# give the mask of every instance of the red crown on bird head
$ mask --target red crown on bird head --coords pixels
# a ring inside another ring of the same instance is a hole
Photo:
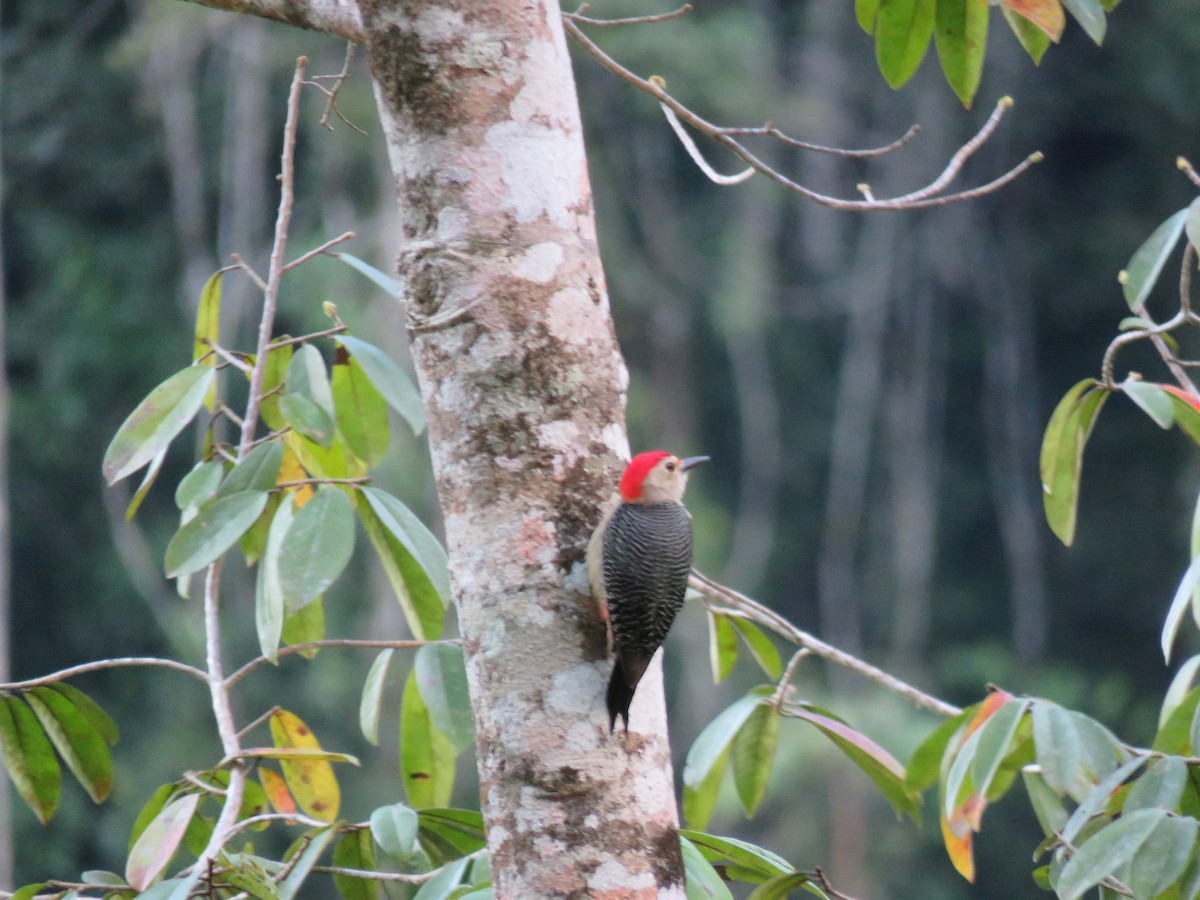
[[[623,499],[627,501],[633,501],[639,499],[642,494],[644,480],[649,472],[663,459],[672,456],[666,451],[652,451],[639,454],[632,459],[626,468],[620,482],[620,492]]]

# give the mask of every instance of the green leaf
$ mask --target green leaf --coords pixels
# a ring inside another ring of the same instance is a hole
[[[68,767],[96,803],[100,803],[107,797],[112,787],[113,769],[107,742],[89,718],[68,698],[49,687],[42,686],[34,688],[26,694],[25,698]]]
[[[731,617],[731,621],[738,634],[745,642],[752,655],[758,664],[769,677],[776,680],[781,677],[783,668],[781,659],[778,651],[770,639],[751,621],[737,617]]]
[[[1138,810],[1128,816],[1124,816],[1093,834],[1068,860],[1059,877],[1056,890],[1061,900],[1076,900],[1105,878],[1115,873],[1130,862],[1167,814],[1160,810]]]
[[[224,476],[224,466],[216,460],[200,461],[180,482],[175,493],[176,507],[182,511],[192,507],[197,507],[215,495]]]
[[[1093,816],[1105,808],[1113,792],[1123,784],[1147,761],[1147,757],[1135,757],[1119,767],[1099,782],[1074,810],[1062,830],[1061,835],[1064,841],[1075,843],[1081,831]]]
[[[325,619],[322,600],[318,598],[296,611],[285,611],[281,638],[286,645],[295,645],[323,639],[325,632]],[[317,648],[301,651],[301,655],[308,659],[314,658],[318,652]]]
[[[294,356],[294,345],[287,344],[269,350],[264,370],[263,387],[263,397],[260,408],[260,415],[264,422],[274,431],[281,431],[287,424],[278,408],[287,371]]]
[[[244,491],[230,496],[217,498],[201,507],[195,517],[181,527],[168,544],[165,556],[166,575],[172,578],[183,576],[202,569],[217,559],[233,546],[252,525],[266,506],[268,495],[261,491]]]
[[[1141,381],[1131,376],[1119,385],[1120,389],[1156,423],[1160,428],[1169,429],[1174,421],[1173,406],[1169,395],[1157,385]]]
[[[1191,858],[1200,824],[1194,818],[1169,816],[1162,819],[1134,854],[1129,871],[1124,880],[1135,897],[1157,898],[1173,884],[1184,872]]]
[[[379,741],[378,734],[379,720],[381,712],[383,688],[390,660],[394,652],[390,647],[380,652],[372,664],[364,683],[360,705],[360,728],[367,741],[373,745],[378,745]]]
[[[1192,750],[1190,741],[1191,725],[1196,711],[1200,706],[1200,685],[1188,690],[1167,716],[1166,720],[1161,724],[1153,742],[1152,749],[1156,752],[1172,754],[1189,755]]]
[[[219,326],[221,302],[221,287],[224,271],[218,271],[209,277],[202,290],[197,309],[194,333],[193,362],[199,362],[202,357],[208,357],[200,364],[215,367],[218,361],[216,354],[212,352],[212,345],[219,344]],[[215,381],[205,399],[205,406],[211,412],[215,407]]]
[[[217,497],[225,497],[243,491],[268,491],[275,487],[284,455],[284,447],[281,441],[273,440],[257,446],[250,450],[242,460],[234,466],[216,493]]]
[[[1200,197],[1198,197],[1187,207],[1187,216],[1185,222],[1185,229],[1189,242],[1200,250]]]
[[[43,890],[49,883],[47,882],[41,882],[23,886],[14,892],[8,900],[34,900]]]
[[[372,488],[360,490],[359,515],[365,530],[375,549],[411,630],[417,639],[427,640],[439,638],[444,626],[446,603],[449,596],[448,564],[440,544],[398,500]],[[413,554],[414,547],[421,555]],[[408,529],[419,527],[420,531]]]
[[[339,346],[332,372],[332,391],[335,403],[336,423],[349,449],[369,466],[375,466],[384,459],[390,440],[390,431],[386,401],[366,376],[358,359],[349,356],[344,347]]]
[[[423,847],[434,862],[441,865],[485,848],[485,841],[481,814],[477,811],[441,808],[420,810],[418,814],[420,825],[420,838]]]
[[[1200,666],[1200,653],[1189,658],[1179,669],[1173,679],[1164,697],[1158,723],[1160,730],[1182,701],[1184,697],[1193,686],[1193,681]]]
[[[1129,755],[1123,748],[1117,738],[1105,727],[1093,719],[1076,711],[1067,711],[1073,718],[1076,730],[1079,734],[1082,753],[1081,769],[1086,779],[1094,782],[1106,776],[1114,770],[1119,763],[1127,759]]]
[[[307,832],[308,841],[296,859],[288,875],[279,885],[279,900],[292,900],[298,893],[317,861],[328,845],[338,833],[336,826],[331,825]]]
[[[176,373],[153,389],[121,425],[106,451],[102,469],[105,479],[110,485],[126,477],[151,461],[178,435],[195,416],[203,404],[205,395],[215,376],[215,370],[206,366],[191,366]]]
[[[175,793],[177,788],[176,784],[165,784],[155,790],[141,810],[135,820],[128,843],[130,851],[147,826],[155,819]]]
[[[332,419],[334,415],[334,404],[327,370],[324,359],[317,348],[309,344],[303,344],[296,350],[285,375],[287,394],[301,396],[313,402]]]
[[[1089,378],[1074,385],[1058,404],[1046,428],[1040,453],[1040,467],[1045,515],[1052,530],[1066,546],[1070,546],[1074,539],[1079,488],[1083,451],[1095,420],[1108,393]]]
[[[1041,773],[1034,771],[1028,766],[1021,771],[1025,787],[1035,814],[1044,834],[1051,835],[1061,832],[1068,819],[1068,814],[1059,796],[1049,785]]]
[[[1188,210],[1184,209],[1175,213],[1155,229],[1149,238],[1135,251],[1122,275],[1122,287],[1129,308],[1135,313],[1139,313],[1155,284],[1168,258],[1173,251],[1183,231]]]
[[[1030,702],[1027,698],[1009,700],[984,722],[979,731],[978,745],[972,767],[972,781],[979,795],[986,795],[1001,765],[1011,748],[1019,726]]]
[[[278,409],[284,420],[298,432],[319,446],[328,448],[332,446],[334,437],[334,420],[328,413],[307,397],[297,394],[288,393],[279,398]]]
[[[1167,756],[1149,761],[1144,773],[1135,781],[1125,798],[1121,811],[1126,814],[1138,809],[1149,808],[1158,808],[1171,812],[1177,811],[1188,777],[1188,766],[1180,757]]]
[[[1191,604],[1193,596],[1200,584],[1200,557],[1196,557],[1189,566],[1178,586],[1164,622],[1161,638],[1161,646],[1166,663],[1170,662],[1171,651],[1181,623]]]
[[[191,793],[178,798],[165,805],[140,834],[131,849],[126,866],[125,877],[129,884],[139,891],[144,891],[154,882],[165,868],[178,847],[201,799],[201,794]]]
[[[880,2],[880,0],[855,0],[855,16],[860,27],[869,35],[873,35]]]
[[[965,107],[970,108],[981,79],[990,13],[990,7],[981,0],[937,0],[934,37],[936,49],[946,79]]]
[[[363,373],[390,406],[404,418],[415,435],[420,434],[425,427],[424,410],[418,391],[404,371],[383,351],[371,344],[358,338],[343,334],[334,338],[361,365]]]
[[[400,733],[400,767],[407,798],[411,806],[418,809],[445,806],[450,800],[454,783],[457,752],[452,743],[434,724],[416,683],[416,673],[409,672],[402,698]]]
[[[1039,64],[1051,42],[1050,38],[1046,33],[1026,19],[1016,14],[1011,9],[1001,7],[1004,17],[1019,42],[1033,61],[1035,65]]]
[[[441,867],[437,874],[422,884],[411,900],[446,900],[462,882],[468,863],[467,859],[458,859]]]
[[[142,481],[127,506],[125,514],[125,522],[131,522],[156,480],[167,454],[167,448],[164,447],[150,462]]]
[[[331,254],[371,280],[380,287],[393,299],[397,298],[400,293],[400,287],[396,280],[352,255],[344,252]]]
[[[772,706],[764,703],[755,708],[739,730],[732,744],[732,756],[734,783],[747,816],[753,818],[764,796],[775,757],[778,744],[780,716]]]
[[[697,849],[711,862],[727,861],[737,867],[749,871],[762,878],[768,878],[795,872],[795,867],[778,855],[757,845],[734,838],[717,836],[694,830],[681,829],[681,836],[692,842]]]
[[[684,784],[682,810],[685,822],[692,828],[705,828],[711,819],[732,749],[731,745],[727,745],[717,758],[713,760],[707,774],[695,785]]]
[[[60,682],[50,685],[50,688],[70,700],[88,719],[109,745],[115,744],[119,738],[119,732],[114,722],[99,705],[83,692],[69,684]]]
[[[262,654],[273,663],[277,660],[277,651],[282,635],[286,606],[284,591],[280,581],[279,561],[283,546],[294,517],[294,494],[289,493],[284,497],[271,522],[261,564],[257,573],[255,597],[255,618],[256,630]]]
[[[934,30],[935,16],[935,0],[880,0],[877,15],[875,29],[877,63],[885,79],[893,89],[899,88],[913,76],[922,61]]]
[[[1079,770],[1082,757],[1082,749],[1074,718],[1063,708],[1044,700],[1034,702],[1032,709],[1033,734],[1039,766],[1047,784],[1059,794],[1065,793],[1074,780]]]
[[[352,503],[343,491],[333,486],[325,486],[297,513],[284,537],[278,560],[278,574],[286,605],[296,611],[322,594],[340,575],[350,560],[354,544],[354,517]]]
[[[750,893],[747,900],[787,900],[797,888],[802,888],[819,897],[828,899],[828,895],[811,883],[810,876],[804,873],[795,873],[788,875],[781,875],[761,884]]]
[[[1063,5],[1072,15],[1095,44],[1102,45],[1106,30],[1106,19],[1105,10],[1098,0],[1062,0]]]
[[[687,900],[733,900],[733,897],[725,883],[700,851],[688,839],[680,836],[685,871]]]
[[[709,629],[709,658],[714,684],[721,684],[730,673],[736,663],[737,655],[737,637],[729,617],[717,614],[710,610],[706,610]]]
[[[474,725],[462,647],[454,644],[430,644],[420,647],[414,659],[413,669],[421,696],[427,707],[432,721],[459,751],[474,745]]]
[[[47,823],[56,811],[61,792],[61,772],[49,739],[32,711],[20,697],[0,694],[0,752],[3,756],[4,763],[18,793],[43,824]]]
[[[867,774],[883,793],[885,797],[897,812],[906,813],[916,821],[920,820],[920,797],[906,787],[904,770],[892,755],[866,736],[847,725],[826,715],[808,710],[795,710],[789,714],[814,725],[845,753],[850,760]]]
[[[923,792],[937,781],[942,761],[947,747],[974,709],[968,709],[942,723],[922,741],[914,751],[906,768],[905,783],[908,790],[917,793]]]
[[[375,809],[370,816],[370,830],[375,841],[385,852],[406,862],[413,856],[417,849],[419,821],[416,811],[404,804],[397,803]]]
[[[684,786],[697,790],[706,781],[714,769],[722,769],[733,741],[742,726],[760,704],[773,693],[773,688],[768,686],[756,688],[724,710],[705,727],[692,745],[688,752],[683,773]],[[690,816],[687,821],[692,827],[703,828],[706,823],[693,820]]]

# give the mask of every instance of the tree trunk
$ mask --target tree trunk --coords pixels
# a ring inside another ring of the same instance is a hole
[[[683,874],[659,669],[639,688],[629,734],[610,735],[601,695],[609,672],[604,633],[580,561],[601,502],[613,493],[621,459],[628,455],[623,413],[627,374],[615,340],[598,252],[576,94],[556,2],[477,0],[472,3],[362,2],[359,7],[401,212],[400,270],[414,357],[427,410],[432,457],[445,522],[453,582],[475,714],[481,794],[497,897],[683,896]]]

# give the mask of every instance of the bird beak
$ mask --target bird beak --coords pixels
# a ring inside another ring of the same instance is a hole
[[[679,466],[679,472],[685,472],[697,465],[710,461],[711,458],[707,456],[695,456],[687,458],[681,460]]]

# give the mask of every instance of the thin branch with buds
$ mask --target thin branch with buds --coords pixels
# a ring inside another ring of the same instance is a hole
[[[916,209],[943,205],[984,196],[1009,183],[1042,159],[1041,153],[1034,153],[999,177],[981,186],[949,194],[942,193],[956,179],[965,163],[993,134],[1005,113],[1014,104],[1010,97],[1002,98],[979,132],[955,153],[941,173],[926,186],[899,197],[879,199],[873,197],[868,186],[858,186],[866,199],[859,200],[845,199],[817,192],[798,183],[771,166],[737,139],[747,134],[762,135],[780,139],[786,136],[772,126],[749,130],[724,128],[706,120],[668,93],[664,81],[656,76],[645,80],[620,64],[586,36],[577,25],[578,15],[565,14],[563,23],[566,31],[579,45],[602,65],[622,79],[658,100],[669,121],[678,135],[683,129],[672,119],[676,117],[730,151],[747,163],[751,171],[760,173],[791,191],[821,205],[848,211],[870,211]],[[693,143],[683,140],[685,147],[707,175],[720,184],[738,183],[749,175],[720,176],[706,163],[701,163]],[[877,155],[903,145],[914,132],[909,133]],[[784,141],[798,147],[803,142]],[[830,148],[823,148],[823,152],[837,152]]]
[[[334,114],[346,125],[364,137],[368,133],[350,121],[336,106],[337,97],[348,78],[350,66],[355,54],[356,44],[352,41],[348,41],[342,71],[336,76],[315,76],[306,83],[316,88],[326,94],[328,98],[326,108],[318,124],[333,132],[333,127],[330,123],[330,115]],[[333,80],[333,88],[327,88],[319,82],[323,80]]]

